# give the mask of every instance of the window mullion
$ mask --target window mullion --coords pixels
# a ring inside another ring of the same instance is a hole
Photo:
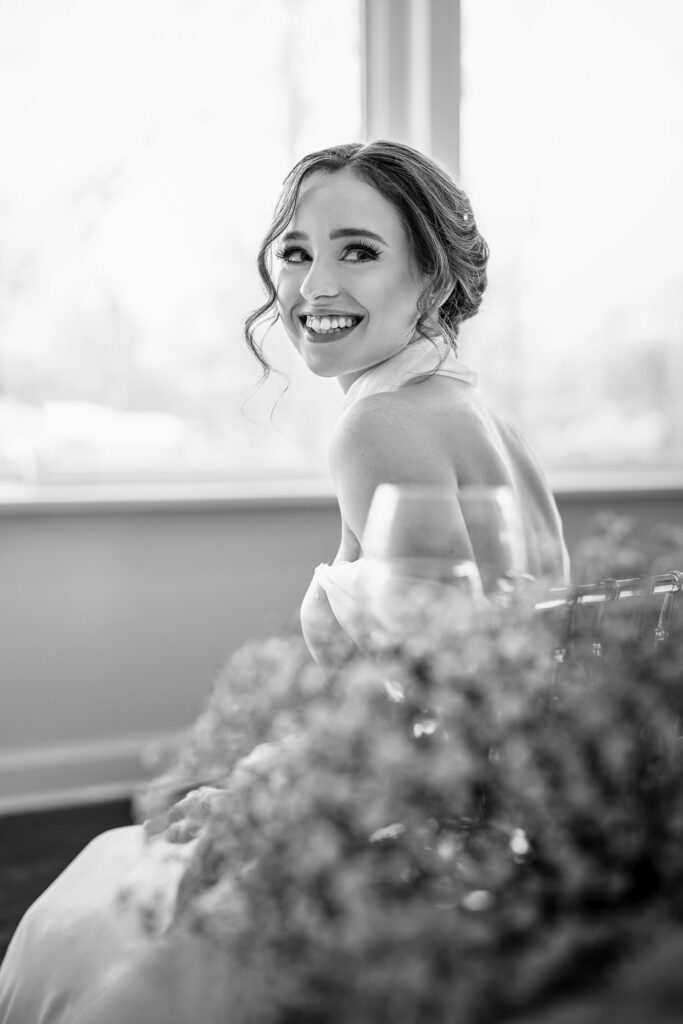
[[[460,0],[364,0],[364,84],[366,137],[371,138],[387,138],[407,143],[427,152],[446,166],[452,173],[457,174],[459,161],[460,29]]]

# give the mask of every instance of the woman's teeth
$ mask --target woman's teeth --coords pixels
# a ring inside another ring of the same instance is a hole
[[[306,328],[311,330],[319,334],[329,334],[335,331],[347,328],[353,326],[358,322],[359,318],[353,317],[322,317],[322,318],[306,316]]]

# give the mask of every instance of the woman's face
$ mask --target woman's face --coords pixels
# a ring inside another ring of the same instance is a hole
[[[362,372],[401,351],[413,337],[418,314],[417,301],[424,282],[415,265],[409,240],[394,206],[373,187],[348,169],[333,172],[315,171],[303,183],[293,219],[278,242],[277,306],[286,332],[310,369],[319,376],[338,377],[345,392]]]

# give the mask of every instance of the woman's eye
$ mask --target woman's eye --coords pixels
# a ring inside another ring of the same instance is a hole
[[[276,257],[286,263],[301,263],[308,259],[308,255],[303,249],[296,247],[286,247],[276,251]]]
[[[364,243],[348,246],[344,251],[344,259],[349,262],[363,262],[376,260],[380,254],[380,250],[373,246]]]

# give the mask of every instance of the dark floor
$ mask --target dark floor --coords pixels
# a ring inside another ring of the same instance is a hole
[[[129,800],[109,803],[38,812],[0,816],[0,960],[4,955],[8,943],[22,916],[28,907],[87,843],[98,834],[108,829],[132,823]]]

